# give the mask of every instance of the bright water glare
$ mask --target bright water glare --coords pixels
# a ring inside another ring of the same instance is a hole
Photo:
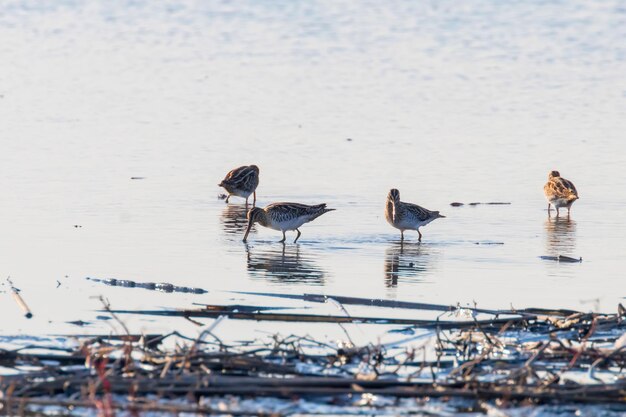
[[[412,2],[390,1],[150,2],[142,2],[0,1],[0,259],[2,332],[11,333],[103,332],[108,325],[96,319],[101,304],[94,296],[104,295],[114,308],[191,308],[193,303],[284,305],[302,307],[302,303],[242,295],[234,291],[335,294],[448,304],[477,304],[483,308],[542,307],[613,311],[624,298],[626,177],[626,8],[621,1],[430,1]],[[257,226],[244,245],[245,213],[242,199],[220,200],[218,183],[231,168],[254,163],[260,167],[259,206],[278,201],[327,204],[335,210],[302,227],[300,242],[279,244],[280,233]],[[399,188],[402,199],[446,215],[422,229],[421,245],[415,232],[407,232],[404,246],[383,216],[384,199],[390,188]],[[542,188],[553,168],[575,183],[581,196],[569,217],[549,218]],[[168,294],[137,288],[108,287],[85,277],[169,283],[209,290],[207,294]],[[136,330],[167,331],[183,322],[131,317],[128,324]],[[4,277],[10,276],[35,315],[27,321],[12,299]],[[558,263],[539,256],[583,257],[582,263]],[[80,330],[65,322],[80,319],[93,324]],[[467,205],[473,202],[511,202],[507,205]],[[244,332],[242,323],[227,329]],[[328,305],[323,311],[340,313]]]

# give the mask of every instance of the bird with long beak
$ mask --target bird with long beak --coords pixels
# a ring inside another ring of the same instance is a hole
[[[298,233],[293,243],[296,243],[301,234],[299,227],[315,219],[325,213],[336,209],[326,208],[326,204],[312,205],[313,206],[297,203],[291,203],[281,202],[272,204],[264,208],[254,207],[248,211],[247,216],[248,222],[248,226],[242,241],[246,242],[251,228],[254,223],[259,223],[263,226],[271,229],[283,231],[283,238],[279,241],[284,243],[286,239],[285,231],[294,230]]]
[[[568,215],[569,217],[572,204],[579,198],[576,188],[572,182],[560,176],[559,171],[551,171],[548,177],[548,181],[544,186],[544,194],[548,202],[548,213],[550,216],[551,205],[555,206],[557,213],[557,217],[559,214],[559,208],[566,207],[568,211]]]
[[[246,207],[248,204],[248,199],[251,194],[253,194],[253,207],[256,202],[256,189],[259,183],[259,168],[255,165],[250,165],[248,166],[241,166],[230,171],[220,183],[218,186],[222,187],[228,192],[228,196],[226,199],[226,203],[228,203],[231,196],[238,196],[246,199]]]
[[[389,224],[401,231],[401,240],[404,241],[404,230],[416,230],[419,235],[418,241],[421,241],[422,237],[419,227],[424,226],[438,218],[446,218],[438,212],[440,211],[430,211],[418,205],[400,201],[400,192],[396,189],[391,189],[387,198],[385,210],[385,217]]]

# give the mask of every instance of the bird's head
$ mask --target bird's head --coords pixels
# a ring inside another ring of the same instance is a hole
[[[391,189],[389,192],[387,199],[392,201],[395,203],[399,202],[400,200],[400,194],[398,190],[396,189]]]

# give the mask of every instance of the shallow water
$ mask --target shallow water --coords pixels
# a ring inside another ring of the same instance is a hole
[[[613,311],[624,298],[626,180],[623,174],[626,163],[626,8],[619,2],[416,2],[191,2],[159,3],[136,1],[98,3],[0,2],[0,142],[3,151],[0,166],[0,277],[10,276],[35,315],[26,321],[3,284],[0,307],[2,333],[109,332],[110,323],[95,319],[102,304],[93,296],[105,295],[115,308],[191,307],[192,302],[282,304],[272,299],[236,294],[230,291],[335,294],[453,304],[477,304],[483,308],[547,307]],[[227,205],[216,197],[223,191],[216,185],[229,169],[249,162],[261,166],[258,206],[278,201],[325,203],[337,209],[304,226],[299,244],[279,245],[280,233],[256,226],[244,245],[245,211],[240,198]],[[399,188],[402,198],[447,215],[422,229],[425,238],[419,245],[416,233],[407,232],[405,245],[383,217],[384,198],[391,187]],[[582,198],[573,205],[571,219],[548,217],[542,187],[553,168],[576,184]],[[140,282],[164,282],[210,290],[204,295],[156,292],[138,288],[109,287],[85,277],[128,279]],[[168,331],[186,321],[132,317],[128,323],[138,331]],[[237,338],[247,330],[274,331],[276,325],[236,323],[219,330]],[[560,263],[539,259],[560,254],[583,259],[582,263]],[[512,204],[450,207],[452,203],[504,201]],[[64,322],[79,319],[93,323],[81,329]],[[322,334],[333,335],[341,330],[313,325]],[[338,314],[333,306],[314,306],[316,310]],[[302,308],[303,303],[286,300],[284,304]],[[285,324],[285,331],[301,330]]]

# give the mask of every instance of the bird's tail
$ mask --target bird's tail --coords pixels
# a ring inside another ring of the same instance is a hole
[[[325,203],[317,205],[313,207],[315,211],[314,216],[311,220],[316,218],[328,212],[336,210],[337,209],[331,208],[327,208]]]

